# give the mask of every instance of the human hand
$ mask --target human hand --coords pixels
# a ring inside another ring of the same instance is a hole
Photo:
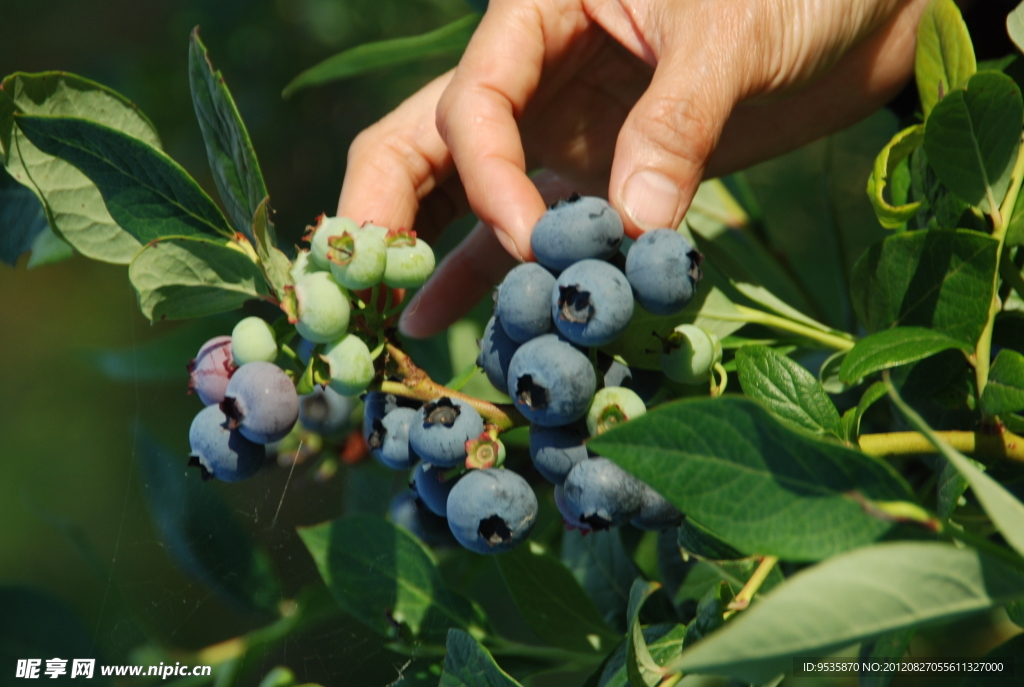
[[[338,214],[391,226],[411,226],[429,240],[471,207],[482,222],[442,265],[407,310],[401,327],[414,337],[434,334],[474,305],[515,262],[498,245],[517,258],[530,259],[529,234],[547,203],[562,188],[607,197],[622,215],[628,235],[679,223],[701,179],[741,169],[851,124],[886,103],[912,72],[916,24],[926,0],[493,0],[457,69],[435,80],[357,138],[351,148]],[[556,173],[531,182],[525,172],[542,167]]]

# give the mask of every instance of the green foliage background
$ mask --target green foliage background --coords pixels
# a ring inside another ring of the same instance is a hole
[[[150,633],[169,644],[193,650],[264,625],[267,617],[227,605],[169,561],[143,497],[144,480],[135,458],[147,443],[143,425],[180,457],[187,451],[187,428],[198,402],[185,396],[185,360],[160,361],[180,368],[176,377],[156,379],[145,362],[147,343],[173,330],[197,345],[210,336],[229,331],[234,317],[211,318],[192,324],[150,324],[141,316],[124,268],[77,257],[66,263],[29,271],[0,268],[0,548],[0,585],[26,585],[69,602],[102,655],[119,662]],[[350,139],[454,60],[443,58],[308,90],[282,102],[279,90],[300,71],[343,48],[373,40],[414,33],[449,22],[467,12],[461,0],[299,0],[150,3],[5,0],[3,5],[0,73],[62,69],[86,76],[128,95],[153,120],[167,152],[212,193],[213,184],[191,102],[185,65],[188,32],[196,24],[231,88],[251,134],[276,211],[275,221],[282,244],[294,242],[317,213],[334,211]],[[846,268],[883,232],[847,242],[841,224],[874,221],[862,187],[875,155],[895,129],[903,113],[878,115],[850,132],[750,171],[753,191],[781,177],[792,185],[792,193],[760,198],[769,225],[787,230],[769,239],[788,256],[804,288],[808,310],[833,327],[851,327],[855,320],[844,285],[818,256],[824,251]],[[288,596],[319,575],[294,529],[352,512],[380,510],[376,490],[388,480],[371,465],[362,476],[343,472],[327,484],[298,484],[285,497],[286,470],[268,470],[260,480],[218,489],[255,539],[269,550]],[[298,634],[284,648],[292,667],[305,666],[308,679],[330,684],[387,685],[404,659],[370,661],[385,649],[353,619],[320,633]],[[924,637],[936,651],[974,656],[997,643],[1005,629],[998,617],[973,619]],[[478,570],[441,570],[448,580],[473,579],[477,592],[493,587],[487,614],[511,634],[526,634],[492,560],[480,560]],[[986,25],[1013,4],[994,2],[966,16],[973,32],[1002,39],[1003,33]],[[835,207],[819,201],[790,202],[823,179],[835,189]],[[978,39],[979,60],[1010,52],[1010,44]],[[839,153],[864,160],[863,167],[832,168]],[[839,227],[822,239],[822,219],[830,216]],[[445,351],[433,364],[452,372]]]

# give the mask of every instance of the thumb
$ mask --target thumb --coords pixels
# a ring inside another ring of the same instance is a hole
[[[627,233],[634,238],[645,231],[661,227],[675,228],[681,220],[702,178],[705,166],[717,143],[723,127],[737,98],[727,69],[716,74],[711,62],[665,56],[659,62],[649,88],[632,109],[619,133],[610,178],[609,197],[623,217]]]

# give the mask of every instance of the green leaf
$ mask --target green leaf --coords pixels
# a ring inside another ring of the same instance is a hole
[[[605,621],[611,628],[621,632],[626,631],[626,616],[630,586],[639,573],[623,547],[617,530],[593,531],[585,536],[577,529],[563,534],[561,548],[561,560],[571,572],[602,614]]]
[[[980,672],[968,674],[961,687],[1017,687],[1020,682],[1020,666],[1019,662],[1024,653],[1024,634],[1017,634],[993,649],[977,660],[981,662],[996,663],[1002,663],[1005,667],[999,672]],[[997,659],[1010,659],[1004,662]]]
[[[466,632],[454,628],[448,631],[444,668],[438,687],[521,687],[520,683],[516,681],[498,666],[488,651]]]
[[[984,389],[981,400],[981,407],[984,412],[992,414],[1014,413],[1024,409],[1024,355],[1010,349],[1003,349],[997,355],[990,370],[988,381]]]
[[[381,519],[366,515],[354,515],[298,531],[313,558],[322,577],[341,607],[380,635],[392,637],[406,629],[413,637],[441,643],[451,627],[463,629],[479,636],[486,623],[481,611],[469,601],[444,586],[431,551],[413,535]]]
[[[965,90],[955,90],[944,97],[935,107],[926,123],[924,146],[930,164],[942,182],[962,199],[989,214],[997,211],[1007,192],[1020,145],[1021,130],[1024,125],[1024,101],[1019,87],[1010,77],[998,72],[981,72],[970,78]]]
[[[913,627],[885,634],[861,645],[858,658],[862,661],[873,662],[879,662],[886,666],[892,665],[893,660],[900,660],[906,651],[916,631]],[[895,675],[895,670],[883,670],[877,671],[861,671],[858,676],[858,687],[888,687]]]
[[[888,233],[878,222],[873,208],[865,192],[865,183],[879,152],[897,131],[897,119],[889,112],[881,110],[856,125],[780,157],[760,164],[744,173],[749,180],[763,211],[765,240],[772,253],[784,257],[786,270],[798,280],[803,294],[815,307],[809,311],[819,322],[851,332],[855,326],[849,301],[849,274],[855,260],[869,247]],[[786,300],[797,307],[798,302]]]
[[[189,78],[194,109],[202,132],[213,177],[228,216],[235,230],[246,236],[251,242],[257,243],[253,233],[252,220],[260,204],[268,195],[255,152],[244,123],[220,71],[215,71],[205,46],[199,38],[199,27],[191,32],[189,55]],[[273,229],[268,224],[269,247],[274,246]]]
[[[1024,628],[1024,598],[1008,603],[1005,608],[1008,618],[1015,624],[1020,627]]]
[[[143,243],[169,236],[188,236],[233,238],[234,234],[220,210],[191,177],[172,159],[147,143],[100,124],[74,117],[42,117],[21,115],[14,118],[20,130],[41,150],[75,165],[99,188],[109,212],[119,226]]]
[[[944,543],[894,542],[852,550],[798,573],[739,615],[725,627],[691,647],[667,667],[674,671],[728,675],[756,683],[791,668],[791,656],[827,655],[831,651],[874,636],[930,622],[949,620],[1001,605],[1012,599],[1024,597],[1024,575],[1001,561],[971,549],[960,549]]]
[[[957,6],[953,0],[933,0],[924,13],[918,26],[915,62],[915,75],[925,117],[928,118],[934,107],[944,96],[965,83],[976,72],[976,60],[970,34]]]
[[[754,401],[728,396],[715,399],[688,399],[664,405],[587,442],[594,451],[609,458],[644,481],[687,514],[745,554],[775,555],[791,560],[817,560],[854,547],[870,543],[888,531],[891,525],[868,514],[850,493],[855,492],[870,500],[911,500],[909,488],[889,466],[862,453],[788,429]]]
[[[49,228],[41,203],[31,190],[16,181],[4,168],[0,166],[0,261],[13,267],[22,254],[32,249],[33,243],[44,229]]]
[[[98,663],[103,663],[102,658],[98,657],[94,631],[87,630],[71,606],[64,602],[33,589],[6,586],[0,588],[0,608],[4,609],[0,617],[0,663],[8,674],[7,682],[16,684],[23,681],[13,678],[18,659],[39,658],[43,659],[37,678],[50,680],[45,674],[45,658],[60,657],[69,661],[66,665],[67,673],[71,673],[71,658],[99,658]],[[86,684],[109,685],[109,680],[96,668],[92,679],[83,680]],[[74,684],[69,680],[65,684]]]
[[[913,428],[925,435],[932,444],[946,460],[953,464],[969,484],[978,500],[1007,543],[1019,553],[1024,555],[1024,504],[997,482],[976,466],[974,462],[942,440],[900,396],[890,384],[889,395]]]
[[[62,261],[73,257],[75,251],[70,245],[54,234],[50,227],[46,226],[36,237],[32,244],[30,257],[26,267],[30,269]]]
[[[818,372],[817,378],[823,389],[830,394],[840,394],[846,391],[849,387],[846,383],[842,382],[839,377],[839,373],[843,361],[848,351],[842,350],[831,354],[821,365]]]
[[[759,287],[764,291],[778,296],[778,302],[795,304],[796,308],[784,306],[795,312],[811,311],[812,307],[793,278],[769,251],[755,233],[753,222],[721,179],[710,179],[700,184],[682,224],[691,230],[697,246],[711,264],[731,281]]]
[[[678,526],[677,539],[678,546],[689,554],[699,558],[717,561],[739,559],[745,555],[724,542],[688,515]]]
[[[752,284],[732,281],[731,285],[744,296],[756,303],[786,318],[806,325],[824,332],[833,333],[841,333],[807,316],[784,302],[772,293],[763,287]]]
[[[720,628],[724,623],[724,613],[733,597],[732,588],[721,582],[710,587],[699,601],[695,617],[688,626],[683,647],[691,646]]]
[[[973,350],[969,344],[952,338],[938,331],[921,327],[894,327],[863,338],[850,350],[841,367],[840,376],[844,382],[853,383],[875,372],[918,361],[946,350],[958,349],[970,354]]]
[[[37,74],[17,73],[7,77],[0,86],[0,146],[5,152],[7,169],[13,177],[33,190],[43,203],[47,219],[54,234],[87,257],[108,262],[127,264],[142,246],[138,240],[116,224],[107,209],[99,190],[85,175],[69,163],[41,151],[14,126],[14,113],[83,117],[118,130],[159,148],[160,141],[152,125],[136,106],[119,94],[97,83],[63,72],[45,72]]]
[[[680,654],[686,632],[686,626],[682,624],[661,624],[643,628],[642,636],[654,661],[660,665]],[[628,672],[626,642],[623,641],[609,656],[599,672],[599,679],[593,682],[595,687],[631,687]]]
[[[1006,21],[1008,35],[1019,50],[1024,52],[1024,4],[1020,4],[1012,11],[1008,15]]]
[[[855,410],[854,438],[860,434],[860,424],[864,415],[871,406],[887,394],[887,388],[884,382],[874,382],[862,395]]]
[[[567,568],[557,559],[532,541],[511,552],[500,555],[496,559],[503,578],[527,624],[539,637],[554,646],[578,652],[605,652],[620,639],[605,623],[600,612]]]
[[[820,436],[831,435],[839,440],[843,439],[840,416],[830,398],[812,374],[793,360],[766,347],[754,345],[742,347],[736,351],[737,370],[744,393],[762,404],[783,422],[795,428]]]
[[[183,319],[222,313],[238,308],[247,300],[267,296],[267,288],[258,266],[233,242],[181,237],[162,240],[149,245],[138,254],[129,267],[129,278],[139,294],[139,306],[145,316],[151,320],[164,319]]]
[[[875,245],[857,261],[853,271],[851,291],[857,315],[870,333],[898,326],[932,328],[973,347],[976,343],[986,323],[991,302],[998,242],[988,236],[968,230],[946,231],[918,230],[892,235]]]
[[[474,13],[434,30],[415,36],[396,38],[360,45],[335,55],[296,76],[282,91],[282,97],[287,99],[300,90],[335,80],[344,79],[389,67],[398,66],[425,59],[450,55],[459,55],[466,47],[482,16]]]
[[[937,479],[936,488],[936,511],[940,518],[950,518],[958,505],[960,499],[966,491],[969,485],[967,481],[953,464],[946,460],[941,460],[942,468]],[[984,469],[980,463],[974,462],[976,468]]]
[[[925,129],[924,125],[918,124],[898,132],[876,158],[873,171],[867,182],[867,193],[881,225],[888,229],[898,229],[915,216],[921,206],[920,201],[895,205],[886,200],[884,192],[898,165],[909,157],[923,142]]]
[[[186,470],[185,459],[161,446],[148,434],[143,434],[139,459],[140,472],[147,504],[161,541],[171,558],[188,573],[202,582],[219,596],[239,609],[274,614],[281,594],[267,553],[255,545],[230,508],[221,498],[213,484],[201,482],[199,470]]]
[[[293,284],[291,273],[292,263],[284,253],[275,247],[271,222],[269,218],[269,197],[265,197],[259,202],[252,220],[250,233],[253,237],[258,257],[267,282],[271,286],[276,297],[282,304],[288,297],[288,290]]]
[[[660,666],[654,661],[643,636],[639,615],[644,602],[648,597],[662,586],[656,582],[652,582],[637,578],[631,586],[627,615],[628,630],[626,636],[626,663],[629,682],[636,687],[656,687],[664,674]]]

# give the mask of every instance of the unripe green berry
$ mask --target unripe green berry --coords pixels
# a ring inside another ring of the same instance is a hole
[[[354,396],[364,392],[372,381],[375,373],[371,353],[364,341],[354,334],[349,334],[325,348],[322,358],[328,364],[330,372],[330,388],[345,396]]]
[[[231,346],[233,359],[238,366],[257,361],[274,362],[278,355],[278,347],[274,333],[268,324],[261,317],[249,316],[237,323],[232,332]]]
[[[319,222],[313,230],[310,239],[310,258],[317,267],[323,270],[330,270],[330,261],[328,256],[329,248],[328,240],[332,237],[339,236],[345,232],[357,230],[358,226],[353,220],[343,217],[328,217],[321,215]]]
[[[387,248],[384,238],[376,232],[360,228],[329,239],[328,257],[330,261],[330,271],[338,282],[347,288],[355,290],[366,289],[380,283],[384,275],[387,257]]]
[[[642,415],[646,412],[646,406],[640,397],[631,389],[624,387],[606,387],[597,391],[589,409],[586,420],[588,429],[591,436],[596,436],[618,425]]]
[[[686,384],[701,384],[707,382],[714,366],[722,361],[721,343],[716,335],[692,324],[678,325],[667,338],[661,356],[662,370],[669,379]]]
[[[423,285],[435,268],[435,256],[429,245],[424,241],[416,238],[415,233],[403,231],[388,233],[387,263],[383,279],[386,285],[397,288],[417,288]]]
[[[345,334],[349,324],[350,308],[348,293],[332,276],[329,272],[317,272],[301,278],[294,286],[297,308],[298,321],[295,325],[297,331],[303,338],[316,343],[327,343],[335,341]]]
[[[312,260],[310,251],[304,250],[299,252],[290,269],[290,274],[293,282],[298,282],[301,278],[318,271],[322,271]]]

